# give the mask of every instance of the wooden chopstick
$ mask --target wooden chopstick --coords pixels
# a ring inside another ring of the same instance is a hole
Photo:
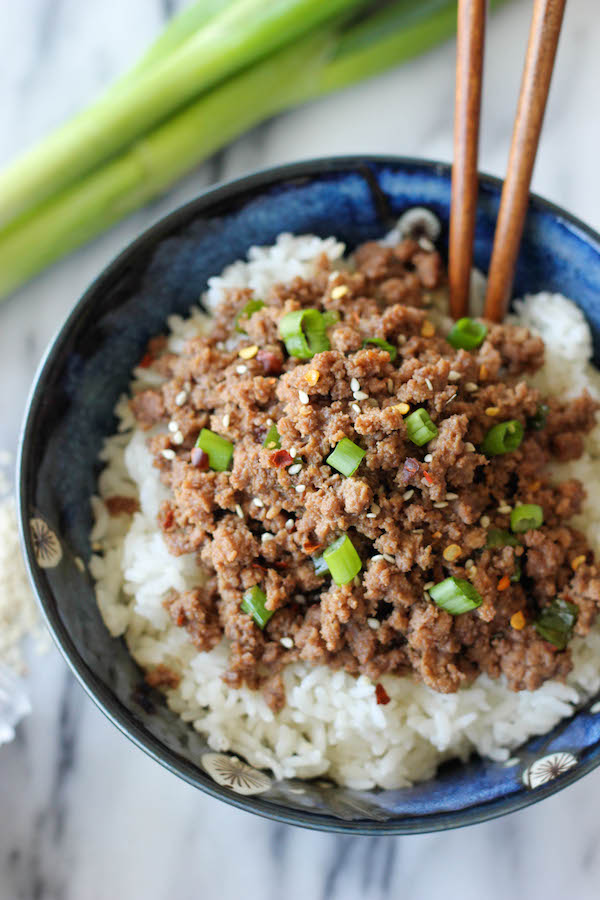
[[[513,132],[507,173],[502,193],[489,272],[484,316],[495,321],[501,321],[507,310],[514,277],[515,268],[527,210],[531,178],[545,110],[566,0],[535,0],[517,111]]]
[[[478,180],[477,169],[485,26],[487,0],[459,0],[457,24],[457,53],[454,121],[454,155],[452,171],[449,241],[449,265],[448,269],[451,313],[455,319],[468,315],[469,292],[478,191]]]

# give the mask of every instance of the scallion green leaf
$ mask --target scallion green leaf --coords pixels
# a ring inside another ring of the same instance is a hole
[[[336,584],[341,585],[348,583],[360,572],[362,565],[360,558],[348,535],[343,535],[332,543],[323,553],[323,557]]]
[[[279,449],[281,448],[280,437],[276,424],[272,424],[269,429],[266,435],[263,443],[263,447],[270,450]]]
[[[436,605],[452,615],[459,615],[472,610],[480,606],[483,598],[469,581],[453,577],[449,577],[430,588],[429,593]]]
[[[515,506],[511,513],[510,522],[512,531],[517,533],[539,528],[543,523],[544,517],[542,508],[536,504],[526,504]]]
[[[509,420],[494,426],[488,431],[481,446],[482,452],[487,456],[501,455],[516,450],[521,444],[524,434],[524,428],[518,420]]]
[[[543,608],[533,625],[542,638],[560,650],[564,650],[573,634],[573,629],[577,619],[579,610],[577,606],[564,600],[556,598],[549,606]]]
[[[261,299],[253,299],[248,301],[242,309],[237,315],[235,319],[235,328],[237,332],[245,334],[245,330],[239,325],[240,319],[245,318],[249,319],[252,315],[254,313],[262,308],[266,305]]]
[[[504,529],[490,528],[487,534],[487,540],[485,545],[487,549],[496,548],[507,546],[518,546],[519,542],[517,538],[508,531]]]
[[[244,593],[241,608],[252,617],[257,625],[262,629],[264,628],[274,613],[265,607],[267,598],[265,594],[258,585],[254,585]]]
[[[279,332],[289,355],[301,359],[310,359],[316,354],[330,349],[330,343],[327,335],[322,313],[314,309],[303,309],[286,314],[279,322]]]
[[[369,344],[376,346],[388,353],[392,362],[397,358],[397,348],[385,340],[378,338],[368,338],[363,341],[363,348]]]
[[[195,446],[200,448],[209,456],[209,464],[212,469],[216,471],[226,471],[230,464],[233,455],[234,445],[230,441],[223,437],[208,429],[203,428],[199,435]]]
[[[340,319],[340,313],[336,310],[325,310],[322,314],[323,322],[325,329],[337,323]]]
[[[347,477],[353,476],[367,452],[345,436],[338,443],[326,460],[328,464]]]
[[[447,336],[447,341],[456,349],[461,349],[470,350],[479,347],[483,342],[487,333],[487,326],[469,317],[463,317],[456,322]]]
[[[422,446],[430,440],[437,436],[438,430],[425,409],[419,408],[406,417],[405,421],[408,438],[418,446]]]

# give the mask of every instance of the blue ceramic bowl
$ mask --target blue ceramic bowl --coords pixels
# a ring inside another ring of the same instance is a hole
[[[406,208],[420,204],[432,209],[444,224],[439,246],[446,248],[451,175],[448,165],[390,157],[319,159],[274,169],[213,189],[163,220],[137,239],[104,271],[77,304],[47,354],[36,379],[23,432],[20,465],[20,509],[22,536],[32,580],[47,622],[65,658],[94,701],[131,740],[174,773],[208,793],[241,808],[287,823],[351,833],[401,834],[439,830],[478,822],[527,806],[565,787],[600,763],[600,704],[592,702],[549,734],[532,740],[518,750],[508,766],[474,758],[467,764],[445,764],[433,780],[403,790],[355,791],[317,782],[279,782],[207,752],[206,741],[170,711],[159,694],[147,688],[123,641],[111,639],[100,618],[86,564],[90,556],[91,497],[98,473],[97,455],[103,438],[116,428],[112,410],[149,338],[163,330],[169,313],[185,314],[205,288],[207,279],[256,244],[270,244],[281,231],[335,235],[350,247],[381,235]],[[534,196],[531,201],[516,274],[515,293],[555,290],[573,298],[583,309],[594,330],[597,363],[600,358],[600,236],[559,209]],[[501,184],[483,176],[475,245],[475,265],[487,270]]]

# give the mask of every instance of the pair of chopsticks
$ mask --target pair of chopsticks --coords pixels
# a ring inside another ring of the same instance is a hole
[[[535,0],[506,177],[502,192],[489,271],[484,316],[494,321],[501,321],[507,311],[528,203],[531,178],[540,135],[566,0]],[[450,223],[449,262],[450,310],[455,319],[468,314],[469,291],[478,190],[477,165],[486,7],[486,0],[459,0],[458,4],[454,150]]]

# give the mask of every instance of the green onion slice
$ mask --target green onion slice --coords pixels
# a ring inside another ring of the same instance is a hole
[[[203,428],[200,433],[196,442],[195,446],[200,448],[209,456],[209,464],[212,469],[216,471],[226,471],[230,464],[233,455],[234,445],[230,441],[223,437],[208,429]]]
[[[514,572],[510,578],[510,581],[514,583],[520,581],[522,574],[522,570],[521,566],[519,562],[517,562],[515,568]]]
[[[280,437],[276,424],[272,424],[269,429],[267,433],[263,443],[263,447],[270,450],[279,449],[281,448]]]
[[[497,548],[507,546],[518,546],[520,542],[517,538],[508,531],[503,529],[490,528],[487,534],[486,549]]]
[[[397,348],[385,340],[378,338],[368,338],[363,341],[362,347],[364,348],[368,343],[374,345],[386,351],[389,355],[392,362],[397,358]]]
[[[483,343],[487,333],[487,326],[469,317],[463,317],[456,322],[447,336],[447,341],[456,349],[462,349],[469,350],[477,348]]]
[[[324,575],[329,573],[329,568],[327,563],[325,560],[323,555],[313,558],[313,561],[315,572],[318,576]]]
[[[572,635],[579,611],[577,606],[564,600],[556,598],[549,606],[542,609],[533,625],[542,638],[555,646],[559,650],[565,649]]]
[[[237,332],[245,334],[245,330],[239,325],[240,318],[244,317],[249,319],[253,313],[263,308],[266,304],[261,299],[254,299],[247,302],[240,312],[237,315],[235,319],[235,327]]]
[[[345,436],[337,444],[331,454],[327,457],[326,462],[339,472],[347,477],[351,476],[355,473],[367,452]]]
[[[438,430],[425,409],[419,408],[405,418],[405,422],[408,436],[410,440],[418,446],[422,446],[438,434]]]
[[[256,584],[244,593],[241,608],[252,617],[258,626],[263,629],[274,613],[266,608],[265,604],[267,599],[265,594]]]
[[[323,556],[332,577],[336,584],[341,585],[348,583],[359,573],[362,567],[361,560],[350,538],[346,535],[343,535],[335,541],[324,551]]]
[[[545,427],[548,414],[550,410],[548,404],[540,404],[537,408],[535,415],[527,420],[528,427],[534,430],[543,430]]]
[[[501,455],[516,450],[520,445],[523,439],[524,433],[523,425],[517,420],[510,420],[494,426],[488,431],[481,446],[483,453],[487,456]]]
[[[543,523],[544,517],[542,508],[536,504],[526,504],[516,506],[511,513],[510,522],[512,531],[517,533],[539,528]]]
[[[286,314],[279,322],[279,332],[289,355],[301,359],[310,359],[316,354],[330,349],[330,343],[326,333],[326,328],[322,313],[314,309],[305,309]]]
[[[323,323],[325,328],[327,328],[337,323],[340,319],[340,313],[336,310],[325,310],[322,314]]]
[[[430,595],[438,607],[443,609],[452,615],[459,615],[472,610],[480,606],[482,602],[482,597],[469,581],[453,577],[449,577],[437,584],[428,591]]]

